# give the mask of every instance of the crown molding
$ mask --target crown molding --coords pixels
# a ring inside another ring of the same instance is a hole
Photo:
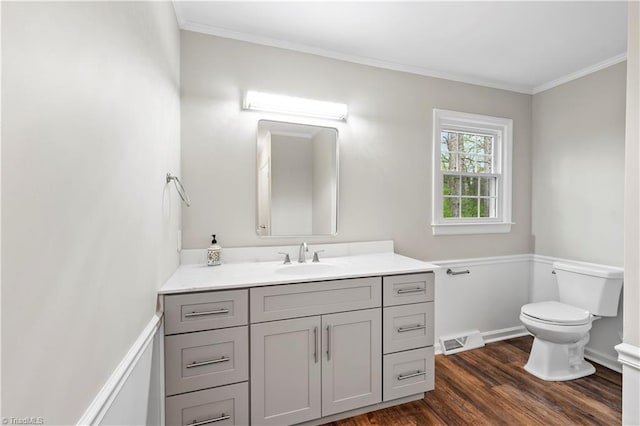
[[[298,43],[231,30],[185,19],[182,13],[179,1],[173,1],[174,8],[180,29],[200,33],[272,47],[295,51],[368,66],[447,80],[530,95],[534,95],[585,76],[624,61],[627,59],[627,52],[623,53],[553,80],[534,87],[507,84],[481,79],[466,75],[436,71],[427,68],[398,63],[362,56],[342,53]]]
[[[598,71],[609,67],[624,61],[628,58],[626,52],[584,68],[575,72],[566,75],[533,88],[531,92],[534,95],[558,86],[580,78]]]
[[[257,44],[325,57],[342,61],[379,68],[453,81],[525,94],[532,94],[531,87],[505,84],[476,78],[471,76],[436,71],[421,67],[397,63],[356,55],[346,54],[302,44],[235,31],[187,20],[181,19],[178,2],[173,2],[181,29],[194,32],[200,33]]]

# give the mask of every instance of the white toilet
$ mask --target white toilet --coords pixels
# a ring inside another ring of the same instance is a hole
[[[584,348],[589,339],[589,332],[593,321],[603,316],[616,316],[623,279],[623,271],[592,265],[561,263],[554,263],[553,267],[557,278],[559,300],[533,303],[522,306],[520,319],[528,331],[535,337],[529,359],[524,368],[530,373],[544,380],[551,381],[561,381],[577,379],[594,373],[596,368],[584,360]]]

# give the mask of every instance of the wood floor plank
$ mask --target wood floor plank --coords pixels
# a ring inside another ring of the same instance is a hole
[[[547,382],[533,376],[524,370],[533,339],[527,336],[489,344],[485,347],[448,356],[436,355],[435,390],[427,393],[424,399],[331,423],[332,426],[364,426],[491,425],[559,425],[617,425],[621,423],[622,383],[621,374],[596,364],[596,374],[580,379],[562,382]]]

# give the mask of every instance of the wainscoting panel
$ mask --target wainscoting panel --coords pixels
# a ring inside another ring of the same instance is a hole
[[[521,255],[432,262],[443,268],[437,272],[435,296],[435,319],[436,353],[441,353],[439,338],[474,329],[480,330],[486,341],[501,340],[522,335],[526,333],[519,319],[520,308],[529,301],[530,261],[531,255]],[[469,271],[469,274],[450,275],[446,273],[447,269],[457,272]]]
[[[161,317],[155,315],[142,332],[79,421],[77,425],[125,425],[129,426],[148,425],[164,425],[164,380],[163,339],[164,335]]]

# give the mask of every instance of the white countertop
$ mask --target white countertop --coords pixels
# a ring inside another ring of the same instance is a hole
[[[159,289],[159,294],[167,294],[214,290],[316,281],[373,276],[425,272],[436,270],[438,266],[393,253],[381,253],[336,257],[321,258],[320,264],[313,264],[309,261],[305,264],[298,264],[294,258],[291,265],[285,265],[280,261],[229,263],[210,267],[204,264],[181,265],[167,282]],[[302,267],[306,270],[299,273],[292,273],[301,265],[309,265]],[[317,267],[317,271],[310,270]]]

